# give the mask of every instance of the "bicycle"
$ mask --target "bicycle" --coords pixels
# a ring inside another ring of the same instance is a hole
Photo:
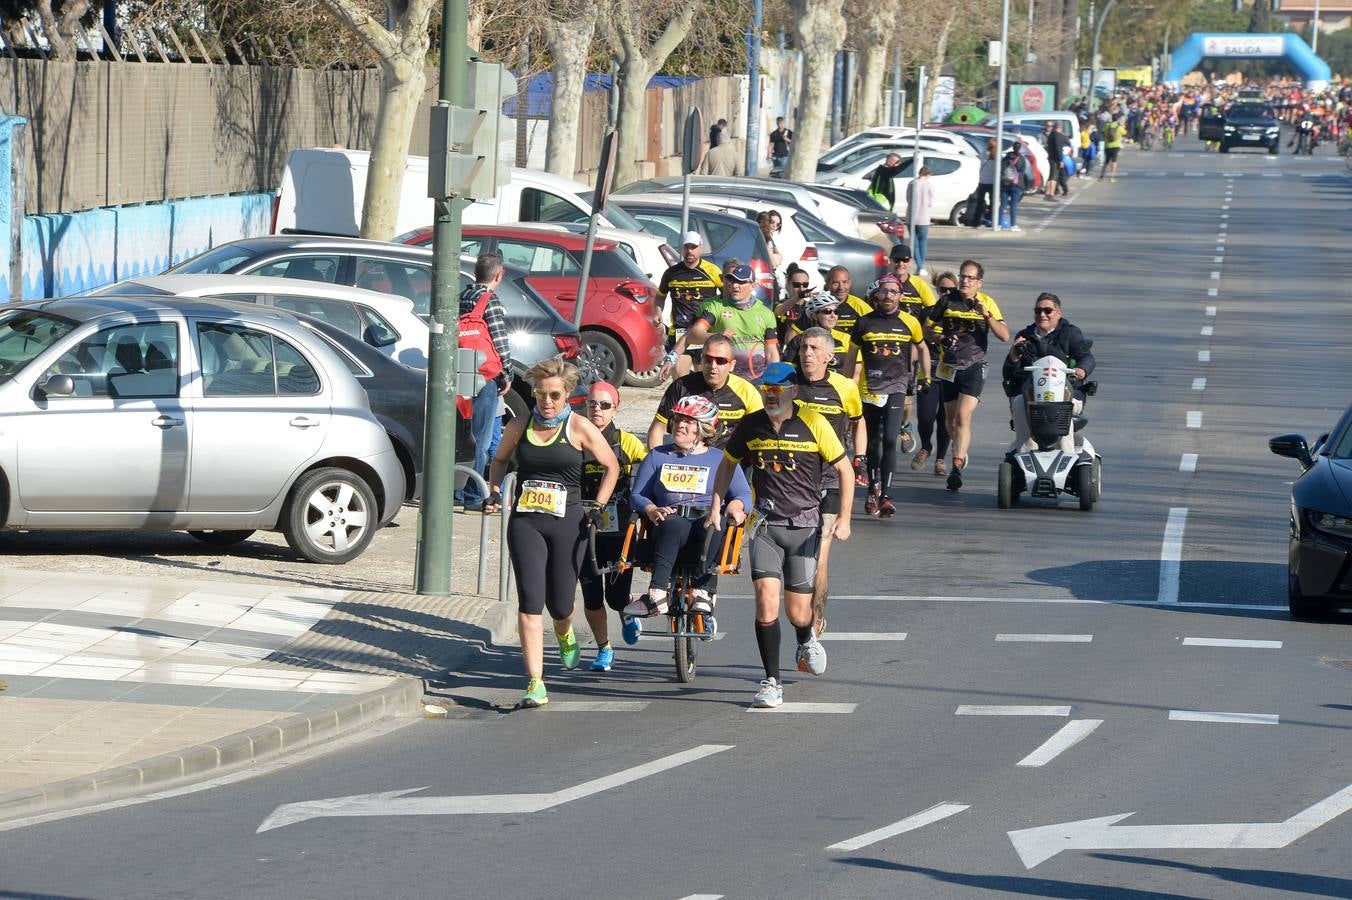
[[[721,638],[714,614],[691,611],[689,607],[695,581],[705,574],[738,575],[741,552],[747,527],[725,520],[722,532],[706,529],[705,539],[696,558],[686,546],[677,557],[666,615],[669,620],[666,634],[675,640],[673,657],[678,681],[684,683],[692,682],[697,670],[698,645]],[[653,541],[647,519],[636,514],[628,525],[617,566],[621,572],[636,566],[650,573],[652,566]],[[723,541],[717,561],[712,568],[706,568],[709,550],[716,534],[722,534]]]
[[[1140,138],[1140,148],[1144,151],[1151,151],[1154,141],[1154,131],[1152,126],[1146,126],[1142,131]]]
[[[1163,131],[1162,138],[1162,150],[1167,151],[1172,150],[1175,137],[1174,128],[1171,126],[1166,126]]]

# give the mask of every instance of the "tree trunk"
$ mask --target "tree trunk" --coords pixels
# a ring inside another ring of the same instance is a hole
[[[411,129],[425,89],[425,78],[422,59],[383,62],[383,81],[365,190],[360,236],[367,239],[390,240],[395,234],[403,180],[411,138]]]
[[[924,109],[932,109],[934,97],[937,87],[937,82],[946,61],[946,56],[949,39],[957,14],[957,9],[953,8],[945,18],[943,26],[940,30],[930,68],[927,71],[927,81],[925,95],[923,99]]]
[[[588,2],[578,17],[566,20],[545,19],[542,24],[544,37],[550,53],[554,78],[549,127],[546,145],[546,171],[572,179],[575,175],[578,133],[586,70],[586,61],[595,29],[599,6],[597,2]]]
[[[788,180],[810,182],[814,177],[830,109],[835,55],[840,48],[845,37],[846,25],[842,12],[843,0],[790,0],[797,47],[803,54],[803,73],[793,147],[787,174]]]
[[[636,55],[624,60],[619,67],[620,85],[615,144],[617,151],[614,185],[624,185],[639,180],[639,160],[644,158],[646,154],[642,145],[644,136],[642,125],[645,117],[646,97],[646,88],[655,70]]]
[[[851,131],[858,131],[879,126],[885,124],[883,113],[883,84],[891,48],[883,43],[871,43],[865,52],[859,80],[859,88],[855,105],[855,112],[851,126]]]
[[[64,5],[61,0],[41,0],[35,4],[49,48],[49,57],[54,60],[75,60],[77,53],[75,35],[80,20],[90,8],[90,0],[65,0]]]

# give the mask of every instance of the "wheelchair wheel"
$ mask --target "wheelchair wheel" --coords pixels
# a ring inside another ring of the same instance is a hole
[[[689,616],[683,614],[673,619],[677,626],[677,632],[674,655],[677,678],[680,683],[688,683],[692,681],[696,672],[696,639],[691,637],[685,637],[680,634],[688,631],[689,621]]]

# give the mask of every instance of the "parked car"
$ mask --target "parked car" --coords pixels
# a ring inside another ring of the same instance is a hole
[[[1314,617],[1338,607],[1352,605],[1352,407],[1348,407],[1331,432],[1321,435],[1311,448],[1302,434],[1287,434],[1272,438],[1268,446],[1274,454],[1299,460],[1303,471],[1291,488],[1288,558],[1288,607],[1292,616],[1300,618]]]
[[[329,322],[405,366],[426,368],[429,333],[428,324],[414,312],[412,301],[405,297],[348,286],[273,277],[241,275],[184,274],[180,275],[141,276],[98,288],[90,293],[94,296],[150,296],[209,297],[281,308]]]
[[[909,126],[885,126],[868,129],[849,136],[831,147],[823,153],[819,160],[831,164],[860,144],[880,140],[914,144],[917,138],[916,128]],[[936,144],[935,149],[966,155],[970,155],[971,151],[960,141],[955,139],[946,129],[936,126],[926,126],[917,134],[922,142],[932,142]]]
[[[930,179],[933,191],[932,221],[956,224],[969,196],[977,189],[981,162],[973,156],[932,152],[923,154],[923,164],[930,167],[932,174]],[[878,147],[869,155],[862,156],[833,173],[825,173],[824,182],[854,187],[865,187],[872,173],[888,154],[888,148]],[[908,209],[906,197],[907,188],[913,177],[913,157],[906,156],[893,182],[894,197],[893,212],[904,216]]]
[[[638,374],[657,368],[666,349],[659,305],[655,303],[656,287],[613,241],[595,240],[581,330],[583,349],[579,364],[591,369],[598,379],[618,384],[622,378],[634,383],[645,380]],[[463,225],[460,251],[472,257],[488,251],[500,254],[508,266],[526,273],[527,282],[546,299],[565,320],[573,321],[576,309],[578,282],[586,244],[585,237],[560,227],[523,224],[503,226]],[[416,246],[430,245],[433,231],[428,227],[401,236],[401,241]]]
[[[0,437],[0,475],[4,480],[4,529],[185,530],[209,544],[235,545],[260,529],[281,531],[294,552],[315,563],[343,563],[359,555],[399,508],[405,492],[404,475],[384,428],[370,411],[365,392],[334,352],[286,313],[215,301],[158,297],[69,298],[0,309],[0,407],[8,423]]]
[[[899,138],[878,138],[860,141],[831,155],[829,159],[824,157],[818,161],[816,180],[820,181],[823,176],[848,167],[862,157],[875,158],[879,149],[905,156],[911,155],[918,146],[922,154],[939,153],[960,153],[964,155],[975,155],[969,143],[961,142],[965,148],[960,152],[950,140],[936,140],[931,138],[910,136]]]
[[[1044,183],[1050,172],[1050,164],[1048,155],[1042,143],[1040,130],[1006,128],[1003,134],[1001,158],[1017,145],[1026,157],[1034,162],[1034,182],[1033,191],[1039,189]],[[983,158],[988,141],[997,137],[994,128],[966,125],[964,126],[950,126],[953,133],[961,135]]]
[[[1069,138],[1072,147],[1078,148],[1080,141],[1079,119],[1076,113],[1062,110],[1044,110],[1035,112],[1007,112],[1003,119],[1006,128],[1023,126],[1041,130],[1046,122],[1050,121]],[[993,129],[1001,118],[993,112],[979,123]]]
[[[422,318],[429,317],[432,257],[430,249],[349,238],[317,238],[292,234],[238,240],[217,246],[172,268],[167,274],[216,273],[271,276],[350,285],[356,283],[414,299],[414,311]],[[533,363],[558,355],[574,360],[582,348],[576,328],[566,321],[527,283],[525,273],[509,268],[497,293],[504,307],[516,376],[516,393],[527,399],[531,390],[520,377]],[[460,290],[473,279],[474,258],[460,258]]]

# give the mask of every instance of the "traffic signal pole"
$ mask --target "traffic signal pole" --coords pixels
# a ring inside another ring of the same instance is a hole
[[[444,595],[451,593],[456,413],[455,406],[459,316],[458,297],[462,213],[470,201],[462,195],[435,199],[430,337],[428,358],[422,496],[418,522],[418,533],[414,579],[417,594]],[[465,101],[467,74],[467,36],[468,0],[443,0],[438,107],[462,107]]]

